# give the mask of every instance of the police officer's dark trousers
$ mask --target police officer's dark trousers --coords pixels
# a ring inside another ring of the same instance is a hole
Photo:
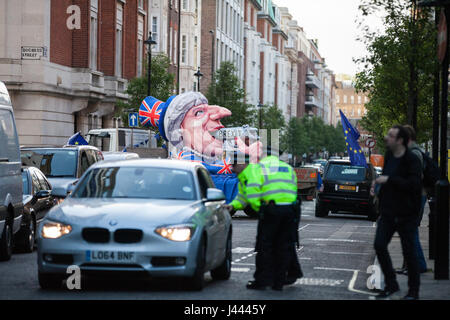
[[[259,217],[256,264],[256,270],[254,276],[257,283],[263,286],[269,285],[282,286],[284,282],[291,255],[292,245],[295,240],[291,231],[294,223],[295,213],[293,206],[289,205],[279,205],[269,204],[261,209]]]

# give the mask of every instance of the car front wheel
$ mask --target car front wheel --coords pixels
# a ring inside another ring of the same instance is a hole
[[[200,242],[198,250],[197,257],[196,269],[194,274],[192,277],[188,279],[188,286],[193,290],[198,291],[202,290],[205,284],[204,275],[205,271],[206,259],[206,239],[203,237]]]
[[[328,215],[328,211],[324,206],[324,205],[319,202],[317,202],[315,208],[315,217],[326,217]]]
[[[211,270],[211,277],[215,280],[227,280],[230,278],[231,274],[232,251],[231,236],[231,230],[228,235],[226,246],[226,250],[225,257],[223,262],[220,266],[215,269]]]
[[[10,260],[12,253],[12,246],[13,248],[12,239],[13,237],[12,230],[11,226],[7,220],[5,224],[1,239],[0,240],[0,261],[6,261]]]

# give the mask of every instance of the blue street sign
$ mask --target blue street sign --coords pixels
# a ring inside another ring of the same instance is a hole
[[[138,127],[138,113],[136,112],[132,112],[128,114],[128,126],[131,127]]]

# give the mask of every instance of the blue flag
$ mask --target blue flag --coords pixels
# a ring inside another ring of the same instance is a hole
[[[80,132],[78,132],[76,133],[68,139],[67,145],[88,145],[88,143],[83,137]]]
[[[359,132],[353,127],[349,121],[345,116],[341,110],[339,110],[341,116],[341,120],[345,137],[346,145],[350,160],[352,165],[356,165],[363,166],[367,168],[367,164],[365,156],[360,147],[358,143],[358,139],[360,136]]]

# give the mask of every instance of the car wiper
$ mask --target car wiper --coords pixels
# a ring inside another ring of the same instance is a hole
[[[59,177],[75,177],[72,175],[46,175],[46,177],[54,178]]]

